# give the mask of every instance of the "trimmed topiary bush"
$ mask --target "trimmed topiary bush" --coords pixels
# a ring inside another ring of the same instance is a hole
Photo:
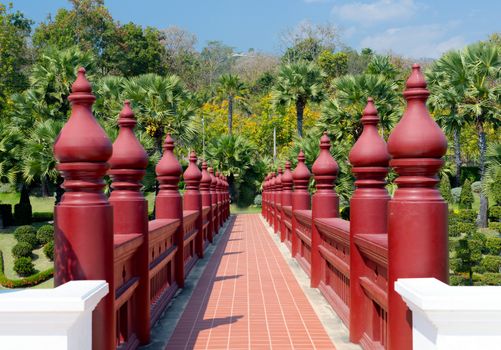
[[[263,205],[262,204],[262,195],[259,194],[255,196],[254,201],[254,205],[259,206]]]
[[[453,202],[455,203],[459,203],[459,201],[461,193],[461,187],[456,187],[451,190],[451,193],[453,198]]]
[[[489,219],[493,221],[500,221],[501,219],[501,206],[491,206],[493,207],[489,208]]]
[[[496,255],[500,255],[501,253],[501,238],[499,237],[488,237],[486,241],[486,250],[487,248],[489,254]]]
[[[12,248],[12,252],[13,256],[17,258],[22,257],[30,257],[32,253],[32,245],[26,242],[19,242]]]
[[[501,222],[490,222],[488,225],[489,228],[497,232],[498,233],[500,233],[501,231]]]
[[[32,218],[34,223],[35,222],[41,222],[52,221],[53,219],[53,212],[34,212]]]
[[[464,210],[460,210],[457,216],[458,220],[462,222],[468,223],[472,223],[474,224],[476,222],[477,214],[474,210],[468,209],[462,209]]]
[[[480,181],[476,181],[471,184],[471,189],[473,193],[480,194],[481,190],[482,190],[482,186]]]
[[[52,267],[44,271],[39,272],[25,278],[11,280],[5,276],[4,271],[3,255],[0,249],[0,284],[7,288],[24,288],[34,286],[46,281],[52,277],[54,273],[54,268]]]
[[[19,237],[18,242],[26,242],[30,244],[33,250],[34,249],[36,248],[40,245],[38,240],[36,234],[25,234]]]
[[[501,286],[501,273],[495,273],[487,272],[482,275],[482,279],[481,280],[483,285],[500,286]]]
[[[38,239],[39,243],[43,245],[49,242],[54,240],[54,229],[52,225],[44,225],[39,228],[36,234],[36,238]]]
[[[21,236],[25,235],[26,234],[31,234],[36,235],[36,228],[30,225],[24,225],[16,228],[16,229],[14,232],[14,237],[19,241]]]
[[[49,241],[44,247],[43,249],[44,253],[49,260],[53,261],[54,259],[54,241]]]
[[[21,257],[17,259],[16,259],[14,263],[14,270],[18,275],[23,276],[28,276],[33,275],[36,271],[31,258],[27,257]]]
[[[494,272],[498,273],[501,272],[500,270],[501,264],[501,256],[486,255],[483,259],[481,263],[481,264],[485,269],[488,272]]]
[[[459,205],[461,209],[471,209],[474,199],[473,195],[470,181],[467,178],[464,183],[462,187],[461,194],[459,200]]]
[[[441,194],[445,201],[449,203],[453,203],[453,199],[449,177],[447,175],[443,175],[441,179],[439,187],[439,190]]]

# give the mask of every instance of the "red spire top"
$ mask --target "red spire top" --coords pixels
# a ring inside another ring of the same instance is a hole
[[[285,165],[285,169],[282,176],[281,180],[282,182],[282,186],[283,190],[292,190],[293,179],[291,169],[291,163],[288,161],[286,161]]]
[[[388,167],[388,164],[391,157],[388,152],[386,143],[380,135],[379,135],[377,126],[379,121],[379,118],[372,98],[369,97],[361,119],[363,126],[363,131],[359,138],[349,153],[349,160],[353,167]]]
[[[212,168],[208,168],[209,173],[211,178],[211,183],[210,187],[212,192],[215,192],[217,188],[217,179],[214,173],[214,169]]]
[[[200,183],[200,190],[208,191],[210,190],[211,182],[211,178],[210,174],[207,170],[207,164],[204,160],[202,163],[202,175]]]
[[[320,152],[312,167],[312,170],[315,178],[316,184],[316,189],[332,189],[333,185],[338,173],[339,169],[338,165],[330,153],[330,149],[331,145],[329,137],[325,131],[320,140]]]
[[[307,167],[305,163],[305,155],[301,149],[298,155],[298,162],[296,167],[292,174],[293,178],[294,186],[295,189],[307,189],[308,187],[309,181],[311,174]]]
[[[135,119],[134,114],[130,106],[130,102],[126,100],[123,108],[119,116],[118,123],[120,128],[118,136],[113,145],[113,152],[109,162],[112,169],[146,169],[148,162],[148,157],[146,152],[143,147],[134,134],[133,129],[137,123]]]
[[[400,122],[395,127],[388,140],[388,150],[394,159],[403,158],[440,158],[445,154],[447,147],[447,142],[444,134],[440,128],[430,116],[426,107],[426,101],[429,94],[424,77],[420,70],[420,65],[414,64],[412,68],[412,73],[407,81],[404,96],[407,101],[407,107]]]
[[[55,158],[61,163],[80,163],[84,162],[99,163],[108,161],[112,153],[112,145],[107,135],[92,114],[91,107],[95,99],[90,85],[85,76],[85,69],[80,68],[75,82],[72,86],[72,92],[68,98],[72,106],[71,116],[62,129],[55,143],[54,148]]]
[[[222,189],[222,183],[220,175],[221,175],[219,171],[218,170],[215,174],[216,180],[216,187],[217,191],[221,191]]]
[[[276,188],[275,183],[276,185],[276,178],[277,174],[273,172],[271,177],[270,184],[271,189],[273,192]]]
[[[275,181],[276,189],[279,191],[283,190],[282,189],[282,176],[283,172],[281,167],[277,167],[279,168],[277,170],[278,174]]]
[[[184,180],[186,184],[186,190],[198,190],[200,182],[202,178],[202,174],[198,167],[196,163],[197,161],[197,157],[195,151],[191,150],[189,158],[189,164],[183,175]]]
[[[177,190],[177,187],[179,182],[179,178],[182,173],[182,168],[176,157],[173,152],[174,148],[174,141],[169,133],[167,135],[163,146],[164,152],[162,157],[156,166],[155,170],[157,175],[157,178],[160,183],[161,190],[165,184],[165,189],[173,189]]]

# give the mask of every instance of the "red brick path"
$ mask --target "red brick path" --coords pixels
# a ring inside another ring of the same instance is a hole
[[[237,216],[232,226],[219,243],[198,284],[168,344],[167,349],[229,349],[233,350],[242,349],[335,349],[314,311],[283,257],[257,214]]]

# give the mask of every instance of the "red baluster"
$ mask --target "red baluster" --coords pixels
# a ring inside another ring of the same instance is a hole
[[[429,95],[424,77],[416,63],[412,69],[412,73],[407,81],[404,96],[407,101],[407,107],[402,118],[388,138],[388,149],[393,158],[390,163],[399,176],[395,181],[398,186],[393,198],[389,203],[388,237],[389,241],[389,349],[407,350],[412,348],[412,329],[410,312],[398,293],[394,292],[394,282],[399,278],[434,277],[447,283],[448,277],[447,205],[436,188],[438,181],[437,173],[443,164],[442,156],[447,152],[447,141],[442,131],[429,115],[426,106],[426,100]]]
[[[379,134],[377,127],[379,120],[372,98],[369,98],[361,119],[364,130],[350,152],[349,159],[352,166],[352,171],[356,178],[355,184],[356,188],[350,202],[350,319],[350,340],[355,343],[359,343],[363,334],[372,324],[372,304],[367,297],[360,283],[360,277],[368,273],[364,259],[355,242],[355,237],[359,234],[387,234],[387,207],[390,197],[385,187],[386,183],[385,178],[388,172],[388,165],[390,158],[385,141]]]
[[[180,177],[182,173],[182,168],[174,153],[174,141],[169,133],[163,145],[164,154],[156,166],[157,181],[159,182],[159,191],[156,197],[156,204],[155,209],[156,219],[177,219],[180,223],[176,231],[174,241],[177,249],[175,259],[175,276],[177,285],[182,289],[184,286],[184,243],[183,220],[183,209],[181,196],[178,188]]]
[[[105,184],[103,179],[109,166],[107,162],[112,153],[112,144],[92,114],[91,107],[95,100],[91,86],[85,76],[85,69],[79,68],[76,81],[72,84],[72,92],[69,97],[72,109],[70,117],[62,129],[54,146],[54,154],[58,162],[57,168],[64,179],[62,187],[66,190],[60,202],[55,208],[55,285],[58,286],[72,280],[106,280],[109,285],[109,293],[98,305],[93,313],[93,349],[106,349],[110,350],[115,348],[115,314],[114,309],[115,289],[113,269],[113,217],[112,208],[103,192]]]
[[[215,175],[214,176],[214,172],[213,168],[209,168],[208,170],[211,178],[211,201],[212,205],[213,221],[213,227],[212,225],[213,233],[214,235],[218,233],[219,229],[219,215],[217,203],[218,203],[217,194],[217,179]]]
[[[195,222],[197,233],[195,239],[195,251],[199,258],[203,258],[203,244],[202,221],[202,198],[199,190],[200,182],[202,178],[202,174],[197,165],[197,157],[194,151],[191,151],[189,159],[189,164],[183,175],[186,186],[183,198],[184,210],[189,210],[198,211],[198,216]]]
[[[311,207],[310,195],[308,191],[308,187],[311,174],[305,163],[305,157],[303,151],[301,150],[298,156],[298,162],[296,167],[292,174],[293,177],[294,189],[292,196],[292,206],[293,214],[295,210],[309,210]],[[296,233],[297,220],[295,219],[295,215],[293,215],[292,222],[292,240],[291,245],[292,255],[294,258],[298,254],[300,241]]]
[[[281,200],[282,210],[281,215],[282,219],[281,221],[280,238],[283,243],[286,239],[286,235],[287,229],[285,222],[285,217],[286,215],[284,209],[286,207],[292,207],[292,191],[293,181],[291,169],[291,165],[288,160],[285,165],[285,169],[282,175],[281,182],[282,183]]]
[[[278,171],[278,175],[276,176],[275,183],[275,214],[273,226],[274,230],[275,233],[279,233],[280,228],[281,224],[281,197],[282,185],[281,181],[282,173],[283,173],[281,168],[279,166]]]
[[[200,191],[202,198],[202,207],[207,208],[208,206],[209,210],[207,216],[208,223],[207,234],[207,238],[210,243],[214,242],[213,241],[212,219],[211,196],[210,188],[211,184],[211,177],[207,169],[207,163],[204,161],[202,164],[202,177],[200,183]]]
[[[334,185],[339,169],[337,163],[331,155],[329,150],[331,146],[329,137],[325,131],[320,141],[320,152],[312,167],[313,174],[315,179],[316,191],[312,198],[312,218],[313,222],[312,229],[311,272],[311,287],[318,287],[320,282],[322,273],[325,268],[322,264],[322,259],[320,255],[319,249],[322,239],[319,232],[314,223],[316,218],[333,218],[339,216],[339,198],[334,189]]]

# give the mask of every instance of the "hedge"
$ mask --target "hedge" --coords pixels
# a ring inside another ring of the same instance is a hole
[[[34,214],[33,212],[32,221],[35,222],[43,222],[55,220],[53,218],[53,212],[35,212]]]
[[[4,264],[2,251],[0,251],[0,284],[7,288],[24,288],[34,286],[46,281],[53,277],[54,272],[54,268],[49,268],[48,270],[42,271],[30,276],[25,278],[12,280],[6,277],[4,273]]]
[[[52,261],[54,260],[54,241],[49,241],[44,247],[43,249],[44,253],[49,260]]]
[[[18,242],[12,249],[12,254],[15,258],[24,257],[30,257],[32,253],[32,245],[27,242]]]
[[[36,228],[30,225],[24,225],[16,228],[14,232],[14,236],[19,242],[21,238],[21,237],[27,234],[31,234],[36,235]]]
[[[36,237],[41,245],[44,245],[49,242],[54,240],[54,229],[52,225],[42,225],[38,230],[36,234]]]

